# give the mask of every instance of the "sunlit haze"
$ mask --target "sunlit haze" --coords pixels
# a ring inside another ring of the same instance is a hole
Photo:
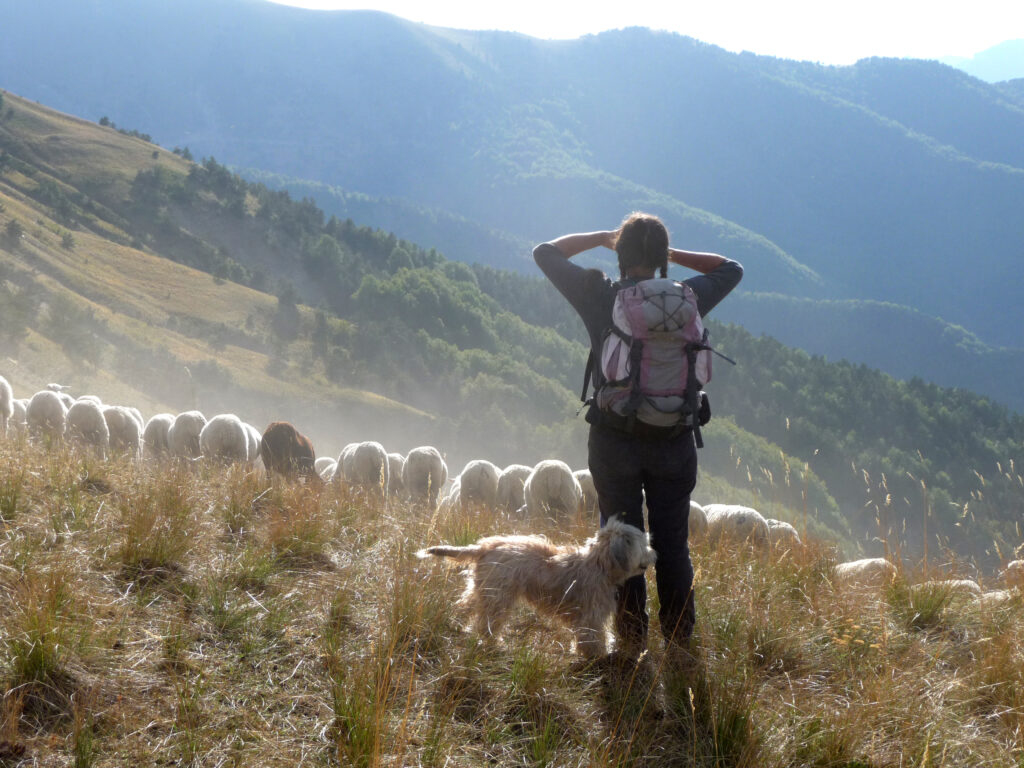
[[[850,64],[864,57],[877,56],[935,59],[950,56],[970,56],[1007,40],[1024,38],[1024,4],[997,0],[954,3],[917,0],[862,0],[856,3],[831,0],[713,0],[673,2],[638,0],[629,3],[539,2],[532,0],[508,3],[448,1],[394,0],[368,3],[337,0],[273,0],[288,5],[324,10],[378,9],[415,22],[462,29],[505,29],[544,39],[568,39],[612,29],[637,26],[674,31],[735,52],[748,51],[766,55],[838,65]]]

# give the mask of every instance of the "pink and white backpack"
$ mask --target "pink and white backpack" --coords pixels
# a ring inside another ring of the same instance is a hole
[[[660,427],[693,426],[700,447],[698,414],[701,406],[702,388],[712,377],[711,350],[693,290],[684,283],[666,278],[654,278],[620,288],[614,300],[611,326],[603,340],[599,364],[604,383],[596,390],[594,402],[598,408],[630,423],[634,418],[647,424]]]

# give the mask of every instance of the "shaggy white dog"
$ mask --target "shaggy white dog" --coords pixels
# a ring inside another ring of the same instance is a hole
[[[650,546],[647,533],[613,518],[581,547],[553,545],[544,536],[516,535],[486,537],[474,545],[461,547],[444,545],[429,547],[418,552],[418,557],[437,556],[470,564],[466,589],[460,602],[470,609],[475,631],[488,636],[498,636],[517,600],[523,599],[539,611],[557,618],[574,631],[577,651],[590,659],[605,653],[606,626],[616,607],[616,588],[629,578],[641,574],[655,562],[656,554]]]

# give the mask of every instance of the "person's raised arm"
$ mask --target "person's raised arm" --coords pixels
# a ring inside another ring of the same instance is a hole
[[[702,317],[718,304],[740,281],[743,275],[743,267],[739,263],[718,254],[687,251],[670,247],[669,260],[673,263],[693,270],[701,274],[684,280],[694,291],[698,300],[698,310]]]
[[[617,231],[596,231],[594,232],[567,234],[549,242],[555,246],[567,259],[592,248],[602,246],[614,250]]]
[[[711,272],[726,263],[729,260],[719,254],[688,251],[675,248],[669,248],[668,261],[704,274]]]
[[[613,249],[618,231],[596,231],[591,232],[568,234],[537,245],[533,250],[534,259],[545,275],[577,311],[584,318],[590,311],[586,288],[588,275],[595,273],[606,281],[603,274],[598,271],[585,269],[580,265],[571,261],[572,257],[587,250],[601,246]]]

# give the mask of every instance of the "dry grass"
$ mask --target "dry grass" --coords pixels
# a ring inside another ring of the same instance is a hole
[[[101,464],[61,449],[47,454],[31,445],[5,443],[0,455],[0,765],[139,765],[550,766],[1019,766],[1024,722],[1024,608],[1019,598],[989,608],[936,590],[910,591],[902,581],[877,592],[842,591],[830,582],[833,549],[818,542],[773,556],[755,556],[738,548],[694,549],[698,578],[698,671],[684,675],[665,666],[657,631],[649,653],[636,665],[611,658],[586,666],[571,654],[569,632],[524,610],[499,645],[486,644],[462,631],[455,603],[463,584],[457,572],[411,556],[425,542],[472,540],[488,533],[534,530],[560,541],[583,539],[593,523],[514,520],[482,510],[439,516],[373,500],[348,489],[267,483],[262,475],[239,468],[161,469],[126,462]]]

